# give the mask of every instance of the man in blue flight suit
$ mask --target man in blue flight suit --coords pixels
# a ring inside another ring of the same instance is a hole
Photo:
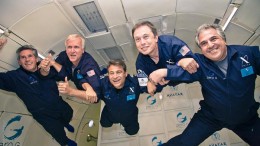
[[[66,94],[80,98],[88,101],[92,103],[97,102],[97,96],[95,91],[100,90],[100,69],[97,63],[91,55],[84,50],[85,44],[85,39],[81,36],[77,34],[71,34],[66,38],[65,44],[66,50],[60,53],[57,57],[55,61],[50,57],[48,57],[43,60],[46,66],[53,66],[56,70],[59,73],[57,74],[59,79],[65,80],[65,82],[59,82],[58,87],[60,93]],[[72,88],[67,81],[71,79],[77,87],[77,89]]]
[[[168,65],[172,65],[177,63],[181,66],[186,70],[192,73],[196,72],[198,66],[196,62],[192,57],[192,52],[187,45],[183,41],[178,38],[174,36],[166,35],[162,35],[158,36],[157,31],[153,24],[149,21],[145,21],[136,24],[132,29],[132,35],[139,53],[137,58],[136,63],[137,76],[142,90],[149,93],[149,94],[153,95],[155,91],[161,91],[162,86],[155,86],[152,81],[148,79],[149,74],[155,70],[162,68],[166,68]],[[178,83],[169,82],[170,85],[177,85]],[[147,86],[149,90],[147,92]]]
[[[200,103],[201,108],[193,117],[191,121],[183,133],[169,140],[164,146],[197,146],[213,133],[224,128],[230,129],[251,146],[259,146],[260,132],[260,120],[257,111],[259,107],[259,103],[255,101],[254,97],[255,81],[258,75],[260,75],[260,54],[258,46],[226,45],[226,37],[220,26],[216,25],[204,24],[197,29],[196,42],[201,49],[202,54],[195,54],[195,60],[199,63],[200,67],[196,73],[190,74],[177,66],[173,66],[163,69],[158,70],[150,74],[150,78],[156,83],[164,84],[165,80],[180,81],[199,81],[202,87],[202,92],[204,99]]]
[[[105,104],[101,116],[100,123],[102,127],[111,127],[115,123],[121,123],[124,128],[126,133],[130,135],[134,135],[139,131],[138,114],[138,109],[136,105],[139,98],[141,92],[140,87],[138,81],[136,77],[132,77],[126,73],[126,67],[125,63],[121,60],[110,60],[107,68],[108,72],[108,76],[102,79],[101,84],[102,89],[101,90],[102,93],[101,100],[103,100]]]
[[[23,101],[28,110],[32,115],[35,120],[42,125],[47,132],[51,134],[60,145],[65,146],[65,145],[72,146],[78,145],[67,137],[65,132],[64,127],[67,127],[69,131],[73,132],[74,129],[69,124],[70,120],[72,119],[73,111],[71,107],[64,101],[62,99],[59,95],[56,82],[54,78],[50,77],[46,78],[40,75],[40,72],[48,72],[48,70],[44,70],[42,69],[38,70],[37,65],[37,60],[38,54],[36,49],[31,46],[26,45],[16,49],[17,57],[20,68],[15,70],[4,73],[0,73],[0,88],[4,90],[16,93],[19,98]]]

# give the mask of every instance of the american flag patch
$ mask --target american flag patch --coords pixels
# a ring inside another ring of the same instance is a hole
[[[183,56],[185,56],[190,50],[186,45],[182,47],[179,51],[182,55]]]
[[[88,70],[87,75],[90,77],[95,75],[95,71],[93,69],[89,71]]]

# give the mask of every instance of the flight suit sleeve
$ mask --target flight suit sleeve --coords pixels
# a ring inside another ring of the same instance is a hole
[[[201,69],[197,69],[199,70],[195,73],[191,74],[179,66],[175,65],[170,65],[172,66],[167,66],[167,77],[166,75],[165,79],[168,80],[180,83],[182,82],[183,83],[190,83],[196,81],[198,81],[202,71]]]
[[[172,47],[172,57],[170,58],[176,58],[174,59],[176,63],[177,62],[182,59],[185,58],[193,58],[193,54],[191,50],[188,46],[187,44],[180,40],[179,39],[178,44],[173,44]]]
[[[165,58],[170,59],[171,59],[171,61],[176,63],[183,58],[189,58],[193,57],[191,55],[193,54],[191,50],[185,42],[175,36],[171,36],[167,35],[169,36],[161,36],[158,38],[162,41],[158,41],[158,47],[162,49],[160,51],[162,56],[160,58],[165,56]]]
[[[7,73],[9,72],[5,73],[1,72],[0,75],[0,89],[7,91],[14,92],[15,92],[16,88],[15,90],[16,86],[14,85],[17,85],[14,78],[12,77],[11,73]]]
[[[98,98],[98,102],[100,100],[103,100],[104,96],[104,92],[105,86],[107,86],[104,81],[105,81],[105,78],[101,78],[103,79],[100,79],[100,86],[98,90],[95,90]]]
[[[69,81],[71,78],[72,71],[65,67],[67,66],[66,61],[70,59],[67,56],[65,51],[64,51],[60,53],[55,60],[58,63],[63,67],[61,69],[58,73],[55,69],[50,71],[54,74],[56,74],[56,80],[60,81],[60,80],[64,81],[65,79],[65,77],[67,77]]]
[[[156,70],[154,67],[154,69],[150,66],[146,64],[145,64],[144,60],[142,60],[138,57],[136,62],[136,66],[137,76],[136,74],[138,81],[139,85],[142,92],[144,92],[148,93],[147,89],[147,85],[149,74],[152,72],[149,70]],[[156,92],[161,92],[164,86],[162,86],[158,84],[156,87]]]
[[[259,46],[254,46],[252,47],[251,48],[251,49],[253,53],[255,64],[255,68],[257,76],[258,75],[260,75],[260,53]]]
[[[93,89],[97,92],[99,92],[100,88],[100,76],[101,72],[99,67],[95,60],[89,55],[83,62],[85,63],[82,65],[82,69],[81,72],[83,76],[82,80],[81,78],[79,82],[82,86],[83,83],[87,83],[90,84]]]

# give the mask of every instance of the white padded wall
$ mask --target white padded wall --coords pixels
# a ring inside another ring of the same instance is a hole
[[[142,94],[139,98],[138,104],[137,105],[139,109],[139,118],[140,130],[136,135],[132,136],[127,135],[124,131],[122,126],[118,124],[114,124],[111,128],[104,128],[100,127],[99,131],[98,146],[131,146],[156,146],[159,144],[167,141],[171,138],[182,133],[190,121],[190,120],[196,111],[200,108],[199,101],[203,99],[201,92],[201,87],[199,83],[196,82],[191,84],[181,84],[175,87],[171,87],[167,86],[161,93],[158,93],[154,96],[150,96],[147,94]],[[247,144],[231,131],[227,129],[222,129],[221,131],[217,131],[212,135],[207,138],[200,146],[211,146],[215,145],[232,146],[248,146]],[[255,89],[258,95],[255,96],[259,97],[260,93],[260,88]],[[158,98],[162,94],[163,99]],[[101,104],[104,106],[104,103]]]
[[[33,121],[34,120],[30,117],[32,116],[9,113],[4,112],[0,118],[0,140],[0,145],[23,145],[24,142],[28,132],[30,128],[30,126]]]

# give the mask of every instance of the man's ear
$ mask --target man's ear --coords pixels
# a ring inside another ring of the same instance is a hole
[[[18,59],[18,64],[21,65],[20,59],[19,61]]]
[[[156,35],[155,38],[156,42],[158,42],[158,35]]]

